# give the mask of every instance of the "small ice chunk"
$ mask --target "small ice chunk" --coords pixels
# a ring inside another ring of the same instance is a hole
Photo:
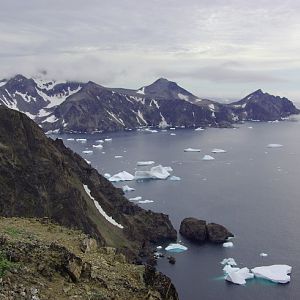
[[[143,198],[140,196],[136,196],[138,197],[129,198],[130,201],[139,201]]]
[[[87,141],[87,139],[83,138],[77,138],[76,140],[77,142],[86,143]]]
[[[135,191],[135,189],[128,186],[129,185],[124,185],[122,188],[123,192],[126,192]]]
[[[101,139],[99,140],[94,141],[97,143],[103,143],[105,142]]]
[[[169,170],[170,172],[170,167],[164,167],[160,165],[153,167],[149,170],[151,171],[136,171],[135,174],[135,178],[138,179],[167,179],[170,175]]]
[[[99,144],[95,144],[97,145],[91,145],[95,148],[102,149],[103,147],[103,145]]]
[[[108,179],[109,178],[111,177],[111,174],[107,173],[106,174],[105,172],[104,177]]]
[[[226,258],[222,260],[221,263],[223,265],[227,265],[236,266],[237,264],[233,258]]]
[[[90,163],[92,162],[86,159],[85,160],[88,164],[92,164]]]
[[[201,150],[202,149],[192,148],[187,148],[183,150],[185,151],[183,152],[200,152]]]
[[[276,283],[286,283],[290,282],[290,278],[289,274],[291,273],[292,267],[288,265],[271,265],[269,266],[264,266],[258,267],[251,269],[251,270],[256,277],[266,279]]]
[[[94,152],[91,150],[85,150],[83,151],[82,152],[82,153],[87,154],[91,154]]]
[[[105,142],[109,142],[112,141],[112,138],[108,138],[104,139]]]
[[[174,127],[172,127],[168,129],[172,130],[176,130],[176,128]]]
[[[267,253],[263,253],[263,252],[259,254],[261,257],[267,257],[269,255]]]
[[[246,280],[248,279],[252,279],[254,276],[250,271],[248,268],[244,267],[244,268],[229,272],[226,276],[225,279],[226,280],[239,285],[243,285],[246,284]],[[235,269],[234,267],[233,269]]]
[[[219,149],[215,148],[210,152],[215,153],[226,153],[226,150],[223,149]]]
[[[253,129],[253,127],[251,126],[249,126],[248,129]]]
[[[123,172],[120,172],[116,174],[109,178],[109,181],[114,182],[125,181],[129,181],[134,180],[134,176],[131,174],[125,171],[121,171]]]
[[[72,138],[68,138],[67,141],[74,141],[76,139]]]
[[[154,202],[153,200],[141,200],[137,202],[141,204],[146,204]]]
[[[196,131],[203,131],[204,129],[200,127],[199,127],[194,130]]]
[[[164,248],[161,246],[157,246],[156,249],[160,250],[160,249]]]
[[[209,155],[204,155],[204,158],[203,156],[202,160],[207,161],[214,160],[215,158]]]
[[[165,249],[166,251],[173,252],[177,253],[185,251],[188,249],[187,247],[177,243],[172,243],[168,245]]]
[[[169,134],[172,136],[173,136],[177,135],[174,133]]]
[[[226,248],[228,248],[233,247],[233,243],[231,242],[225,242],[224,244],[223,242],[223,247]]]
[[[280,144],[279,144],[268,144],[267,147],[270,148],[279,148],[284,146]]]
[[[139,166],[146,166],[151,165],[155,163],[154,161],[138,161],[137,164]]]
[[[179,181],[182,179],[180,177],[176,176],[172,175],[174,176],[169,177],[169,180],[174,181]]]
[[[113,156],[118,159],[119,158],[123,158],[123,156],[119,155],[115,155],[117,156]]]

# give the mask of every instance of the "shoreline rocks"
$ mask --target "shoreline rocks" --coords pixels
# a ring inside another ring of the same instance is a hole
[[[208,223],[204,220],[197,219],[197,218],[190,217],[184,219],[181,223],[179,233],[184,237],[189,240],[193,242],[202,243],[207,242],[218,243],[222,243],[226,241],[230,237],[235,236],[223,226],[219,224],[213,223]]]

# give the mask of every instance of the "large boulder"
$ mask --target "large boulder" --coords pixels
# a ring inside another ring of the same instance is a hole
[[[207,236],[206,221],[190,217],[191,218],[185,218],[181,223],[179,233],[187,239],[194,242],[204,242],[207,240]]]
[[[211,242],[218,243],[222,243],[226,241],[229,237],[233,237],[233,234],[227,230],[224,226],[215,223],[211,223],[206,225],[207,230],[208,240]]]

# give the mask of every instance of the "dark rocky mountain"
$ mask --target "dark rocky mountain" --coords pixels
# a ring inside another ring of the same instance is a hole
[[[229,105],[234,109],[235,109],[235,113],[239,116],[239,119],[250,120],[270,121],[279,120],[283,118],[287,117],[292,114],[298,114],[299,111],[294,105],[291,101],[284,97],[274,96],[264,92],[260,89],[240,100]]]
[[[229,104],[223,104],[205,99],[201,99],[179,86],[174,82],[161,78],[150,85],[134,90],[104,87],[93,82],[84,83],[44,81],[40,79],[28,79],[20,74],[11,79],[0,83],[0,103],[26,113],[38,123],[45,131],[72,132],[117,131],[147,126],[158,127],[168,127],[179,126],[191,128],[201,126],[228,127],[237,122],[248,120],[258,120],[265,121],[280,120],[290,115],[299,113],[298,109],[288,99],[270,95],[259,90],[239,101]]]
[[[62,140],[53,140],[46,137],[41,128],[28,118],[25,114],[0,106],[0,215],[10,217],[47,217],[64,226],[78,228],[98,239],[101,244],[115,247],[132,254],[137,253],[147,244],[176,239],[176,232],[166,215],[144,210],[127,200],[120,189],[115,188],[108,180],[103,177],[82,158],[64,146]],[[108,216],[114,218],[109,220]]]

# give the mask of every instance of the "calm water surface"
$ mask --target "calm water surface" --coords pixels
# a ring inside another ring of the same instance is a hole
[[[171,166],[174,170],[173,174],[180,177],[182,181],[160,181],[128,182],[136,191],[125,194],[129,197],[141,196],[155,202],[148,204],[140,204],[144,208],[169,214],[172,222],[177,230],[183,218],[192,216],[212,222],[223,224],[235,234],[234,247],[225,249],[220,246],[207,245],[201,246],[190,243],[179,236],[179,240],[190,248],[184,253],[175,254],[177,263],[171,266],[165,258],[158,261],[158,269],[171,277],[182,300],[212,299],[300,299],[300,137],[300,122],[287,122],[276,123],[254,123],[240,125],[238,129],[208,129],[204,131],[176,130],[176,137],[169,134],[174,131],[154,133],[140,132],[118,133],[107,135],[60,135],[64,140],[65,144],[90,161],[95,168],[102,174],[107,172],[113,174],[125,170],[133,174],[138,160],[152,160],[165,166]],[[233,257],[240,267],[246,266],[250,268],[263,265],[276,264],[288,264],[293,267],[291,284],[279,285],[257,280],[248,281],[247,286],[238,286],[225,282],[222,278],[222,267],[219,262],[225,257]],[[96,140],[108,137],[112,138],[112,142],[105,142],[102,151],[91,147]],[[65,140],[70,137],[79,138],[87,138],[87,144]],[[184,153],[183,149],[189,147],[202,149],[200,153]],[[224,148],[228,153],[218,154],[210,153],[213,148]],[[215,157],[215,161],[202,161],[203,154],[209,154]],[[270,143],[283,144],[282,148],[271,149],[266,147]],[[87,149],[95,150],[93,154],[87,155],[81,152]],[[264,259],[258,255],[264,251],[270,255]],[[120,154],[123,158],[114,158]],[[116,184],[120,187],[125,184]]]

